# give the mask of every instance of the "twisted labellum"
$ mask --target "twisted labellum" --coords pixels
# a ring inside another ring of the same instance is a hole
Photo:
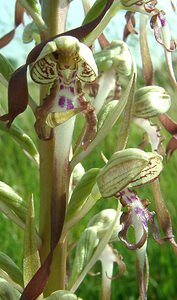
[[[71,117],[81,111],[85,114],[88,125],[86,134],[88,139],[91,140],[96,131],[96,117],[94,109],[91,104],[86,101],[82,88],[82,83],[95,81],[97,74],[97,67],[90,49],[84,44],[79,42],[76,38],[69,36],[65,36],[54,39],[55,40],[46,44],[38,58],[30,67],[30,73],[32,78],[36,83],[43,84],[52,84],[49,96],[47,96],[43,103],[39,108],[37,112],[37,116],[36,129],[40,138],[46,139],[52,135],[46,133],[41,127],[46,127],[47,124],[51,129],[66,121]]]

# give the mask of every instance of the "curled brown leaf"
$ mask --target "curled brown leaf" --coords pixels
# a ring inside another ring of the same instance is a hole
[[[129,35],[132,34],[138,34],[138,33],[135,28],[136,23],[135,16],[134,17],[135,13],[133,12],[128,11],[127,13],[126,11],[125,18],[126,20],[126,24],[124,28],[123,36],[123,40],[126,41]]]
[[[15,10],[15,15],[14,19],[15,19],[14,25],[15,25],[13,30],[12,30],[1,38],[0,39],[0,48],[2,48],[8,44],[13,38],[14,37],[16,28],[23,22],[24,10],[24,8],[20,5],[19,1],[16,1]]]

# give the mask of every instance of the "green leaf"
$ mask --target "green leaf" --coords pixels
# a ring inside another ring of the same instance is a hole
[[[10,219],[23,228],[24,228],[25,221],[26,217],[26,206],[24,202],[20,196],[9,186],[3,182],[1,180],[0,182],[0,211],[1,211]]]
[[[0,279],[0,300],[19,300],[21,295],[18,291],[14,288],[5,280],[1,278]]]
[[[79,276],[77,277],[75,282],[71,284],[72,283],[69,283],[69,287],[72,292],[75,292],[88,273],[94,265],[99,258],[105,247],[109,241],[114,232],[114,228],[119,218],[120,214],[121,206],[119,201],[118,204],[116,215],[105,234],[104,234],[96,248],[92,256],[89,261],[84,268]]]
[[[91,8],[87,14],[82,24],[83,25],[88,23],[96,18],[100,13],[100,11],[102,11],[106,4],[107,0],[97,0]]]
[[[34,207],[33,198],[31,198],[29,202],[25,231],[25,235],[24,252],[23,267],[24,285],[26,286],[39,268],[40,268],[40,259],[37,244],[36,236],[36,232],[34,216]]]
[[[13,261],[9,256],[2,252],[0,252],[0,269],[1,269],[7,273],[13,281],[21,286],[23,286],[23,278],[21,270],[19,268]]]
[[[0,77],[0,81],[4,84],[6,84],[9,80],[12,74],[15,70],[13,66],[11,64],[7,58],[5,58],[1,53],[0,56],[0,73],[2,76]]]
[[[108,117],[110,113],[111,114],[114,110],[114,109],[118,103],[118,101],[117,100],[113,100],[109,102],[103,107],[98,115],[98,131],[99,131]]]
[[[96,182],[96,178],[99,172],[99,169],[97,168],[92,168],[83,175],[81,179],[76,186],[72,194],[69,204],[67,212],[66,219],[67,220],[71,219],[74,215],[79,213],[79,212],[82,208],[87,198],[90,194]]]
[[[76,281],[78,277],[81,273],[89,261],[92,256],[96,246],[98,245],[99,241],[97,234],[97,230],[96,226],[94,226],[92,227],[86,228],[82,234],[77,245],[76,251],[75,254],[74,263],[73,263],[71,275],[69,281],[69,286],[71,287]]]
[[[2,122],[0,122],[0,130],[4,132],[6,132],[11,135],[11,136],[17,144],[18,144],[25,154],[26,155],[31,159],[38,165],[39,163],[39,154],[37,150],[35,145],[32,140],[23,130],[18,127],[14,125],[13,124],[9,130],[6,125]]]

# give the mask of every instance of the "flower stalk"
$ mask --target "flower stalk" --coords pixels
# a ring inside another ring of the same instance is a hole
[[[69,172],[69,156],[74,125],[73,119],[65,124],[60,125],[58,128],[54,128],[54,134],[53,139],[46,141],[41,140],[40,143],[40,235],[43,242],[40,251],[41,262],[44,262],[50,250],[51,246],[55,249],[55,245],[50,244],[57,244],[58,241],[53,239],[59,238],[62,230],[67,202],[70,175]],[[60,289],[65,289],[66,259],[66,240],[61,244],[59,243],[54,252],[53,257],[53,262],[51,268],[51,275],[49,279],[48,284],[44,292],[44,296],[48,296],[54,291]],[[60,15],[64,16],[64,15],[60,8],[61,1],[56,0],[51,2],[47,0],[43,1],[42,12],[43,17],[48,27],[49,38],[64,31],[65,23],[65,19],[63,16],[62,23],[61,20]],[[46,87],[41,86],[41,104],[43,104],[44,96],[46,92]],[[53,223],[58,222],[62,222],[57,233],[57,224],[52,225],[52,221],[50,211],[52,211]],[[64,135],[66,139],[62,139]],[[51,234],[55,235],[53,238]]]

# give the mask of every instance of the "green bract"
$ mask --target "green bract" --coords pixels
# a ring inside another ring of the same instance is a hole
[[[8,59],[1,54],[0,55],[0,75],[2,76],[2,80],[0,76],[0,82],[1,80],[3,84],[4,82],[4,84],[8,82],[13,72],[14,72],[14,68]]]
[[[3,213],[7,215],[9,219],[13,220],[14,222],[23,228],[25,223],[26,215],[27,212],[25,203],[21,197],[9,186],[3,182],[0,182],[0,209]]]

